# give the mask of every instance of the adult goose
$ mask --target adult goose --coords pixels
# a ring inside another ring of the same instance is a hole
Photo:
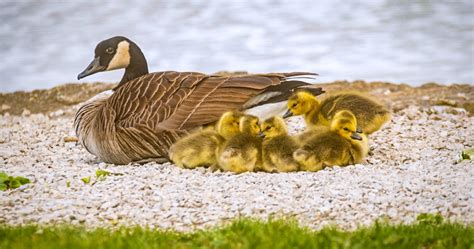
[[[296,88],[305,87],[316,95],[323,93],[322,88],[311,88],[310,84],[299,80],[305,77],[313,77],[318,74],[304,72],[260,74],[237,76],[224,76],[210,75],[194,72],[177,72],[171,71],[148,73],[147,62],[140,48],[132,41],[125,37],[118,36],[100,42],[96,47],[94,59],[86,69],[78,75],[78,79],[103,71],[125,68],[123,77],[110,96],[99,96],[88,101],[77,111],[74,123],[76,134],[81,144],[91,153],[108,163],[125,164],[132,162],[167,161],[169,148],[177,139],[186,134],[188,130],[217,121],[221,114],[230,110],[262,111],[270,115],[271,110],[266,110],[266,105],[283,112],[285,108],[285,101]]]

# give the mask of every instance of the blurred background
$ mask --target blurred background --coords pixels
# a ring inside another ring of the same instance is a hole
[[[151,72],[169,70],[213,73],[221,70],[259,72],[300,71],[312,71],[321,74],[316,82],[327,82],[335,80],[347,80],[386,81],[419,85],[427,82],[450,83],[474,83],[474,0],[439,1],[403,0],[398,1],[382,0],[337,1],[333,0],[309,1],[288,1],[266,0],[238,1],[201,0],[187,1],[112,1],[0,0],[0,92],[48,88],[57,85],[77,81],[76,76],[91,62],[96,44],[102,40],[117,35],[127,36],[141,47],[147,59]],[[119,82],[124,71],[101,73],[85,78],[83,82],[103,81],[108,82]]]

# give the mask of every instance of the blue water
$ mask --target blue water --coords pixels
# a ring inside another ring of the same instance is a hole
[[[426,82],[453,83],[474,83],[474,0],[448,1],[383,0],[339,1],[330,0],[318,1],[275,1],[271,0],[233,1],[202,0],[196,1],[55,1],[39,0],[21,1],[1,0],[0,5],[0,92],[46,88],[69,82],[77,82],[76,77],[92,59],[95,45],[101,40],[117,35],[125,35],[139,44],[148,60],[151,71],[167,70],[213,72],[224,70],[245,70],[250,72],[313,71],[321,74],[317,82],[348,79],[378,80],[419,85]],[[99,74],[85,78],[82,82],[104,81],[111,82],[119,81],[123,72],[116,71]]]

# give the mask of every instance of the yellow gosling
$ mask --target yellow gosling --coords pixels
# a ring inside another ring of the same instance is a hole
[[[382,125],[389,121],[391,117],[390,111],[383,105],[372,97],[367,95],[355,92],[340,92],[327,98],[320,102],[311,93],[303,91],[299,91],[291,96],[288,101],[288,110],[283,117],[288,117],[294,115],[303,115],[307,126],[310,129],[320,125],[324,125],[329,126],[336,113],[342,110],[348,110],[352,112],[357,119],[359,131],[369,135],[380,129]]]
[[[317,171],[323,169],[324,167],[338,165],[343,166],[362,162],[368,151],[368,143],[366,135],[357,132],[357,121],[354,115],[349,111],[344,110],[337,113],[331,122],[330,127],[322,127],[320,131],[309,139],[301,147],[293,153],[293,156],[300,165],[302,170],[313,171]]]
[[[250,115],[244,115],[240,120],[239,133],[228,140],[218,149],[218,166],[224,171],[228,171],[238,173],[253,171],[260,167],[261,161],[261,144],[262,140],[259,136],[260,130],[259,121],[257,117]]]
[[[223,114],[216,125],[217,129],[205,128],[207,129],[198,130],[182,138],[172,145],[169,152],[169,157],[178,167],[185,168],[207,167],[216,168],[217,164],[216,150],[225,142],[225,140],[239,133],[239,120],[243,114],[239,112],[234,112],[230,111]]]
[[[293,152],[298,149],[298,145],[295,139],[288,135],[287,127],[283,119],[280,117],[275,116],[264,121],[261,125],[261,130],[264,137],[262,145],[262,169],[267,172],[286,172],[297,171],[300,167],[293,157]]]

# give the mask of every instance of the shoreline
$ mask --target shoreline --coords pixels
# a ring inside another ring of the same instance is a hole
[[[321,87],[328,92],[342,90],[352,90],[364,92],[371,94],[379,98],[386,102],[391,102],[393,111],[396,112],[410,105],[428,106],[439,105],[445,105],[465,109],[472,115],[474,115],[474,85],[464,84],[459,84],[443,85],[435,83],[427,83],[417,87],[413,87],[406,84],[400,84],[385,82],[348,81],[343,80],[319,84],[313,84]],[[68,108],[81,103],[103,91],[112,89],[116,84],[95,82],[96,83],[70,83],[64,84],[48,89],[28,91],[18,91],[11,93],[0,93],[0,115],[7,113],[11,115],[21,115],[26,108],[26,113],[49,113]],[[244,74],[245,72],[230,73],[224,72],[219,73],[224,75],[237,74]]]

